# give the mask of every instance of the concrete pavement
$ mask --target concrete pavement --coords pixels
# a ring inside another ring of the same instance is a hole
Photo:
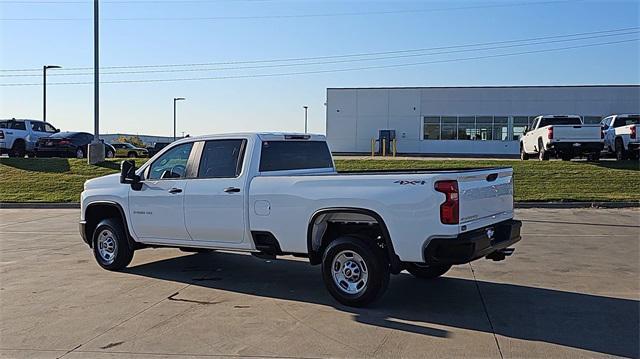
[[[640,259],[640,209],[521,209],[516,214],[524,221],[523,238],[514,255],[501,263],[482,260],[452,269],[444,278],[424,282],[404,273],[393,277],[386,295],[371,308],[355,309],[339,305],[326,293],[318,267],[311,267],[304,260],[288,257],[272,262],[234,253],[186,254],[174,249],[147,249],[136,252],[132,265],[121,273],[110,272],[100,269],[77,233],[78,210],[39,210],[1,209],[0,214],[0,357],[72,358],[281,357],[293,358],[502,357],[639,357]]]

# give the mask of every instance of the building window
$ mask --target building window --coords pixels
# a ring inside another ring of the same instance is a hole
[[[508,139],[508,117],[504,116],[495,116],[493,123],[493,140],[499,140],[504,141]]]
[[[463,140],[471,140],[475,138],[476,131],[475,130],[475,116],[473,116],[458,117],[458,139]]]
[[[442,116],[441,119],[441,140],[457,140],[457,116]]]
[[[492,134],[493,116],[476,116],[476,135],[475,140],[492,140]]]
[[[440,140],[440,116],[428,116],[424,118],[424,136],[423,136],[425,140]]]
[[[517,142],[523,134],[525,130],[529,124],[530,119],[533,119],[529,116],[514,116],[513,119],[513,135],[512,139]]]

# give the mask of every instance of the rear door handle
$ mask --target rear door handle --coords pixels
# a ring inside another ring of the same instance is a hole
[[[181,193],[182,191],[182,189],[178,188],[173,188],[169,190],[169,193],[174,194]]]
[[[240,188],[232,187],[228,187],[224,189],[224,192],[229,193],[235,193],[240,192]]]

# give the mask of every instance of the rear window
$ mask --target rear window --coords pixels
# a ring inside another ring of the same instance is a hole
[[[260,172],[273,171],[292,170],[322,168],[332,168],[333,166],[331,155],[325,141],[266,141],[262,143],[260,166]]]
[[[14,129],[17,130],[26,130],[26,125],[24,121],[20,121],[10,120],[8,121],[0,121],[0,128]]]
[[[582,122],[580,118],[574,117],[570,117],[572,118],[542,118],[541,121],[540,125],[537,127],[543,127],[551,125],[582,125]]]
[[[626,126],[635,124],[636,125],[640,124],[640,116],[631,116],[623,118],[619,118],[615,120],[616,126],[617,127]]]

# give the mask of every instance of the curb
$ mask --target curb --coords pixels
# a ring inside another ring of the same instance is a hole
[[[640,207],[640,201],[636,202],[626,201],[628,202],[515,202],[513,207],[521,209],[535,208],[548,209],[566,209],[589,208],[636,208]],[[80,203],[0,203],[0,209],[80,209]]]
[[[0,209],[80,209],[80,203],[0,203]]]
[[[533,208],[562,209],[592,208],[635,208],[640,207],[640,201],[636,202],[628,201],[624,202],[619,202],[515,202],[513,207],[522,209]]]

